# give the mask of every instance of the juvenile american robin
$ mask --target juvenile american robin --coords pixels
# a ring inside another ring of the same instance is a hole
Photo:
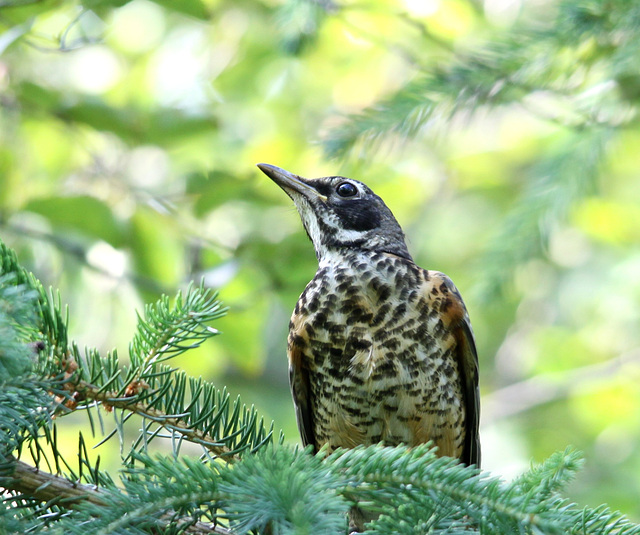
[[[302,442],[318,450],[326,445],[329,450],[381,443],[412,446],[431,441],[438,447],[438,454],[457,458],[465,464],[480,465],[478,365],[473,333],[464,303],[452,281],[441,272],[422,269],[415,264],[407,248],[402,229],[385,203],[362,182],[340,176],[306,179],[269,164],[258,164],[259,168],[287,193],[294,203],[315,249],[319,265],[316,273],[299,298],[291,319],[287,347],[290,383]]]

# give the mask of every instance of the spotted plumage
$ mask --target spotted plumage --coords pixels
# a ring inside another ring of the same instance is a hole
[[[441,272],[424,270],[414,263],[407,249],[401,228],[383,201],[361,182],[341,177],[305,179],[274,166],[259,163],[260,169],[277,183],[294,201],[318,257],[318,271],[299,298],[291,319],[288,346],[290,381],[302,441],[317,448],[350,448],[360,444],[415,445],[431,441],[438,447],[439,454],[459,458],[463,463],[480,465],[478,430],[479,407],[477,357],[473,335],[464,303],[452,281]]]

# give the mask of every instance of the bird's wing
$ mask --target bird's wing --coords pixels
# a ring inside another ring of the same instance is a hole
[[[456,342],[455,355],[458,362],[458,368],[460,373],[466,414],[465,427],[465,444],[463,453],[460,460],[468,465],[474,464],[479,468],[481,457],[479,435],[479,425],[480,403],[478,380],[478,359],[474,336],[467,311],[461,296],[451,279],[440,272],[429,271],[428,276],[431,280],[431,287],[437,289],[443,301],[441,304],[442,318],[446,326],[453,335]]]
[[[289,380],[295,409],[297,424],[301,437],[304,446],[311,444],[317,449],[314,432],[314,425],[311,407],[311,390],[309,380],[309,372],[305,365],[304,349],[306,346],[306,341],[298,334],[295,323],[291,328],[288,341],[287,353],[289,364]]]

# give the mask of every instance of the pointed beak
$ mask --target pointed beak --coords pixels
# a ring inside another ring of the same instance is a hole
[[[301,177],[276,166],[264,163],[258,163],[257,167],[270,178],[286,192],[294,192],[302,195],[306,197],[317,197],[326,202],[327,198],[310,185]]]

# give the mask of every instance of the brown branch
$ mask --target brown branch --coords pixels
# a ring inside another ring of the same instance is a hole
[[[103,506],[107,504],[100,498],[100,493],[95,487],[72,482],[62,477],[45,472],[14,458],[10,457],[4,461],[10,466],[9,470],[4,469],[0,483],[5,489],[14,491],[43,502],[63,502],[65,507],[74,508],[80,501],[87,501],[96,505]]]
[[[66,508],[75,509],[81,502],[89,502],[101,507],[107,506],[106,502],[102,499],[100,491],[92,486],[72,482],[65,478],[45,472],[13,457],[4,460],[3,474],[0,478],[0,487],[6,490],[15,492],[30,498],[34,498],[39,501]],[[214,534],[219,535],[233,535],[233,532],[221,526],[203,522],[199,522],[189,527],[184,531],[197,535]]]
[[[189,440],[205,447],[214,455],[228,462],[238,461],[238,455],[231,455],[231,450],[226,446],[220,444],[215,438],[205,433],[192,428],[182,420],[175,417],[171,417],[160,411],[151,407],[147,404],[133,399],[119,397],[114,393],[100,391],[99,387],[83,381],[74,384],[68,383],[67,389],[77,391],[83,400],[90,399],[101,403],[107,407],[126,410],[147,418],[161,426],[171,430],[175,430],[181,433]]]

